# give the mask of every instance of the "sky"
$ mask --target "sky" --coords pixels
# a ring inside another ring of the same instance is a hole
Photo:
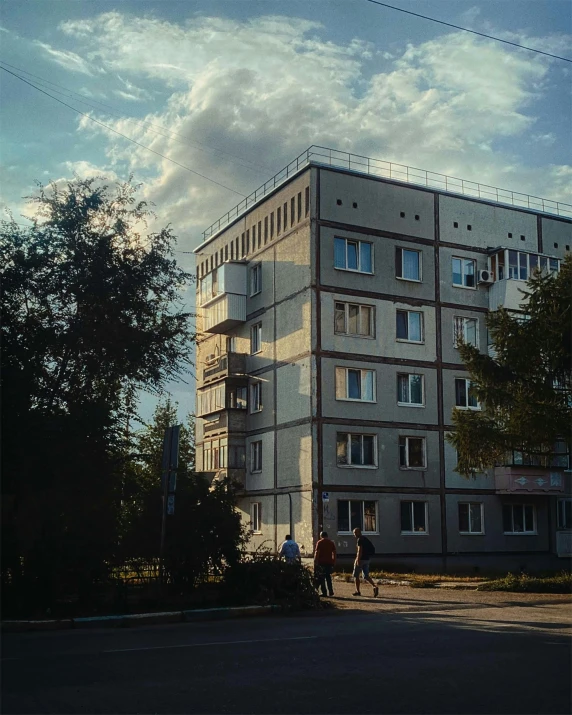
[[[0,185],[0,208],[9,207],[19,222],[28,211],[25,198],[37,191],[35,182],[60,181],[79,176],[104,175],[111,183],[132,174],[141,185],[141,196],[154,204],[160,226],[171,223],[178,237],[177,258],[183,267],[194,271],[193,249],[201,243],[201,232],[313,143],[572,204],[572,63],[523,50],[361,0],[138,0],[3,0],[0,6],[0,64],[76,109],[70,109],[6,72],[0,70],[0,157],[3,170]],[[394,0],[395,6],[572,60],[572,3],[560,0]],[[194,406],[193,383],[169,385],[183,415]],[[194,173],[133,143],[130,139],[191,169]],[[142,416],[149,416],[154,401],[145,396]],[[184,298],[194,306],[194,290]]]

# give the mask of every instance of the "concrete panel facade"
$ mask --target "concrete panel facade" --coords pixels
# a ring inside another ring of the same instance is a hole
[[[563,258],[568,254],[572,248],[572,221],[559,220],[542,217],[541,219],[543,242],[543,249],[545,253],[561,258]]]
[[[432,245],[420,244],[346,230],[323,227],[320,231],[320,252],[321,270],[320,281],[323,285],[334,286],[340,290],[349,289],[400,296],[405,298],[435,300],[434,279],[434,251]],[[336,269],[334,265],[334,241],[336,237],[367,242],[373,245],[373,274]],[[406,280],[396,277],[396,247],[417,251],[421,254],[421,281]]]
[[[322,169],[321,174],[320,219],[328,221],[333,221],[344,224],[351,224],[421,238],[434,239],[434,207],[433,194],[407,186],[400,186],[378,181],[373,178],[360,177]]]
[[[501,246],[530,251],[538,250],[537,224],[536,215],[532,213],[451,196],[439,195],[440,226],[440,240],[480,248],[485,248]],[[522,241],[521,236],[526,237]]]
[[[402,302],[352,296],[341,292],[331,293],[321,292],[322,349],[328,351],[334,351],[343,354],[357,354],[374,357],[382,355],[386,357],[407,360],[421,360],[433,362],[436,358],[435,309],[431,306],[415,306]],[[374,307],[375,313],[375,329],[373,337],[338,335],[334,333],[335,303],[340,301]],[[398,310],[414,310],[422,313],[423,331],[423,343],[417,343],[398,340],[396,336],[396,314]]]
[[[310,419],[312,411],[312,399],[311,360],[309,356],[297,361],[289,362],[276,370],[275,375],[277,386],[277,406],[276,415],[278,425],[304,419]]]
[[[312,484],[312,434],[311,427],[309,423],[279,430],[275,433],[277,446],[276,459],[278,486],[280,488],[307,486]]]

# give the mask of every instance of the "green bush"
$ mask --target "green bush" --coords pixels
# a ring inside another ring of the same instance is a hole
[[[266,605],[271,604],[280,606],[286,610],[303,610],[320,608],[324,606],[316,592],[312,573],[300,563],[289,564],[270,553],[257,551],[253,555],[245,556],[242,561],[229,566],[224,572],[224,583],[227,599],[234,605]]]
[[[509,573],[504,577],[499,579],[493,580],[479,586],[477,590],[484,591],[503,591],[537,593],[572,593],[572,574],[569,572],[562,572],[561,574],[543,577],[541,576],[529,576],[526,574],[515,574]]]

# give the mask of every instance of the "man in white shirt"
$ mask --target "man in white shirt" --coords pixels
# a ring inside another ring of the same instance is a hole
[[[301,561],[301,556],[299,546],[292,538],[290,534],[285,535],[285,541],[281,544],[278,551],[278,555],[286,560],[286,563],[295,563]]]

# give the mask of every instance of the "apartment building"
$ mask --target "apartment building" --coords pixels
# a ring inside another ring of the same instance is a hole
[[[571,552],[572,526],[569,444],[557,443],[551,467],[534,466],[525,455],[515,453],[503,465],[468,480],[455,473],[456,453],[445,439],[454,409],[479,410],[456,346],[459,334],[487,352],[486,313],[501,306],[518,311],[525,279],[536,266],[555,272],[572,245],[572,207],[363,157],[312,147],[207,231],[196,252],[198,332],[197,365],[197,466],[214,479],[228,473],[242,485],[238,507],[252,534],[251,546],[275,548],[289,531],[309,557],[320,530],[325,529],[336,542],[341,559],[350,560],[356,552],[351,530],[358,525],[376,545],[376,560],[390,567],[513,569],[559,567]]]

